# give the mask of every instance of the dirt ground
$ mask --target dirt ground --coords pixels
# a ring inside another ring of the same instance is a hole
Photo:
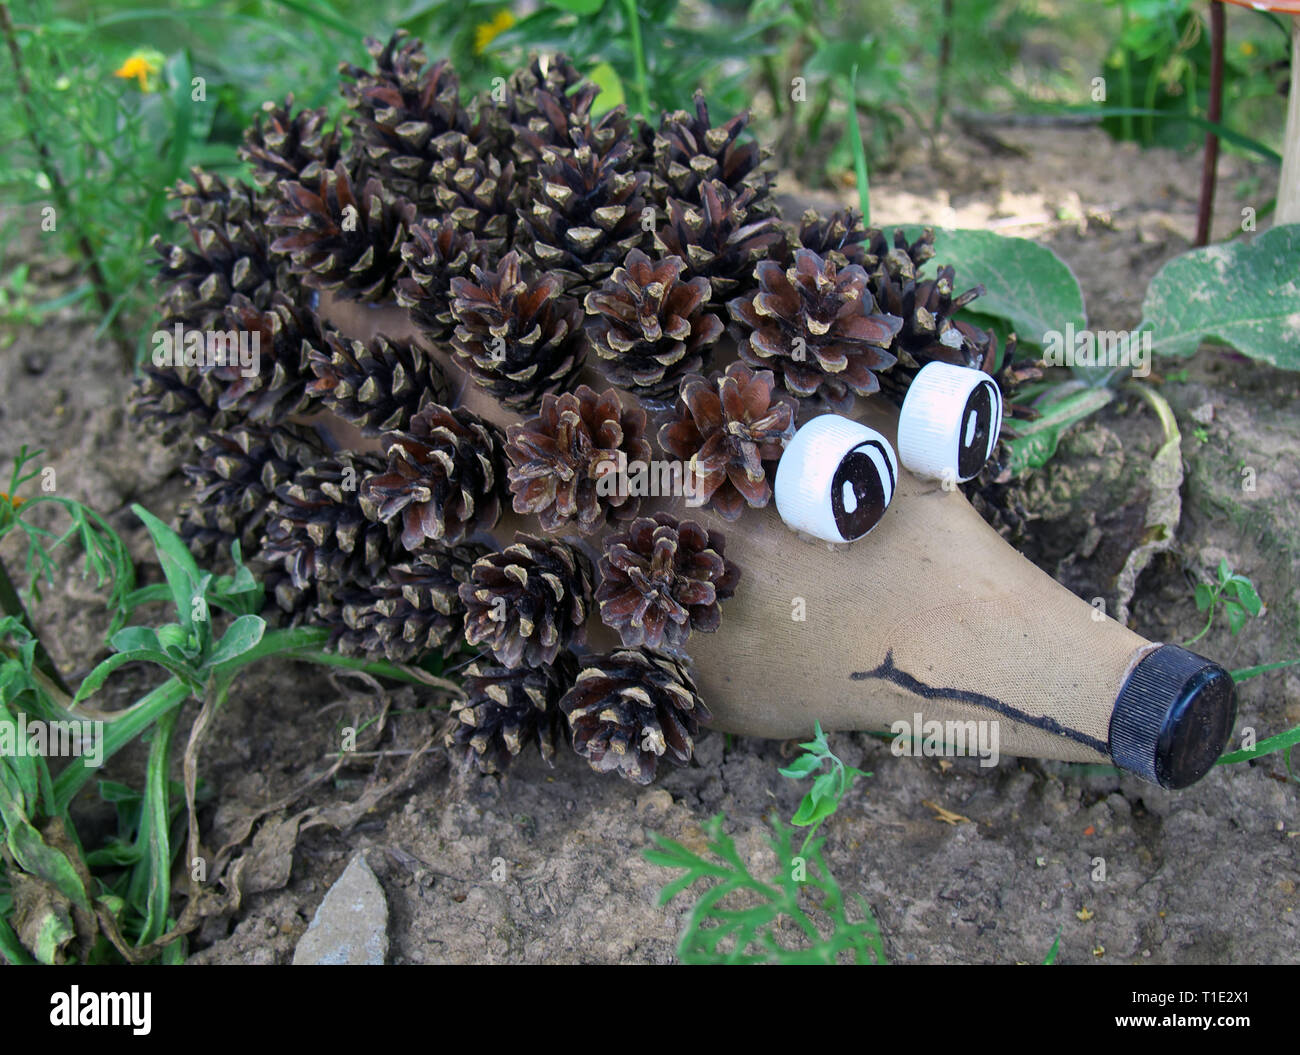
[[[410,761],[438,717],[432,698],[404,688],[382,702],[373,685],[284,665],[245,674],[215,725],[201,768],[212,794],[202,816],[207,846],[240,835],[251,813],[283,803],[253,826],[249,891],[236,914],[210,919],[192,943],[193,963],[287,962],[321,899],[357,850],[365,848],[390,904],[391,962],[672,962],[689,899],[656,907],[667,873],[642,858],[651,830],[702,848],[701,822],[721,811],[741,850],[762,869],[766,815],[791,815],[803,789],[777,774],[791,744],[705,736],[693,765],[644,790],[591,772],[578,756],[562,752],[553,771],[530,755],[502,779],[453,771],[439,750]],[[1005,757],[992,769],[967,760],[893,758],[886,743],[863,735],[835,735],[831,743],[844,760],[869,771],[827,827],[827,858],[848,896],[864,895],[878,917],[891,962],[1040,963],[1059,932],[1059,963],[1295,962],[1299,946],[1300,818],[1281,756],[1216,770],[1194,788],[1172,794],[1112,770]],[[920,153],[873,179],[874,220],[989,227],[1046,242],[1076,271],[1097,328],[1126,329],[1140,321],[1142,292],[1160,264],[1190,247],[1200,159],[1115,144],[1096,129],[999,129],[945,140],[938,165]],[[1224,556],[1257,584],[1268,611],[1234,638],[1217,626],[1196,648],[1232,669],[1296,655],[1300,604],[1300,436],[1294,415],[1300,379],[1206,348],[1161,389],[1180,417],[1186,477],[1176,552],[1158,557],[1139,581],[1130,625],[1149,639],[1182,642],[1201,628],[1191,586]],[[127,508],[134,500],[170,517],[182,495],[179,452],[141,441],[125,420],[128,377],[85,322],[64,315],[17,339],[0,357],[0,449],[43,445],[63,492],[107,513],[143,560],[146,538]],[[1083,596],[1112,595],[1122,510],[1106,504],[1140,478],[1160,438],[1149,409],[1122,398],[1072,435],[1029,492],[1039,513],[1024,550]],[[38,622],[63,668],[79,679],[103,654],[96,592],[73,574],[38,608]],[[1300,722],[1300,675],[1282,670],[1241,686],[1239,724],[1263,738]],[[1217,234],[1229,234],[1245,208],[1268,199],[1272,173],[1231,156],[1222,160]],[[386,707],[389,717],[352,764],[293,799],[291,794],[328,768],[338,729]],[[137,781],[144,757],[137,751],[115,761],[109,775]],[[107,692],[119,703],[141,688],[142,675],[122,673]],[[1240,466],[1257,468],[1257,491],[1241,490]],[[931,803],[969,819],[945,824]],[[1105,881],[1094,880],[1097,857],[1105,858]],[[62,275],[34,276],[58,289]]]

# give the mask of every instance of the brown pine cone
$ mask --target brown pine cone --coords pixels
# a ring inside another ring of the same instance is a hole
[[[394,194],[412,200],[423,213],[432,209],[432,184],[428,178],[429,165],[436,153],[430,144],[448,131],[468,131],[468,114],[460,104],[459,80],[447,59],[429,64],[423,44],[400,29],[385,43],[370,37],[364,43],[375,64],[374,72],[348,63],[340,64],[341,91],[352,111],[355,130],[354,148],[362,155],[367,172],[379,177]]]
[[[463,683],[466,699],[453,702],[450,714],[457,724],[446,733],[446,748],[463,755],[467,763],[474,763],[482,774],[504,771],[529,743],[537,742],[543,760],[553,767],[556,744],[566,740],[567,726],[558,700],[573,683],[577,664],[570,655],[561,653],[553,664],[523,667],[502,666],[482,656],[467,666]]]
[[[655,262],[635,248],[598,289],[586,295],[585,309],[594,319],[589,328],[598,355],[608,362],[604,373],[616,385],[654,397],[675,390],[682,375],[701,370],[707,354],[724,329],[721,319],[702,310],[712,291],[707,278],[681,279],[685,261],[672,255]]]
[[[776,462],[794,433],[795,405],[788,398],[774,394],[775,378],[771,371],[754,371],[741,361],[732,362],[725,371],[709,378],[691,377],[683,382],[677,406],[677,419],[662,426],[658,432],[659,445],[672,457],[690,464],[693,490],[699,502],[707,503],[727,521],[737,521],[746,505],[759,509],[769,504],[773,494],[762,462]]]
[[[485,145],[489,153],[504,157],[511,156],[520,130],[532,131],[536,135],[545,136],[557,125],[564,135],[555,137],[549,145],[560,145],[566,140],[569,122],[582,123],[589,118],[591,104],[598,91],[597,86],[585,80],[575,65],[563,54],[533,56],[528,64],[512,73],[504,85],[481,93],[470,106],[475,122],[472,134],[477,142]],[[563,116],[557,122],[552,115],[557,107]]]
[[[736,298],[727,307],[738,326],[739,357],[752,367],[771,368],[780,375],[786,389],[800,398],[819,396],[841,413],[850,409],[854,393],[867,396],[881,388],[874,371],[889,369],[896,360],[886,349],[903,324],[898,317],[878,312],[869,290],[867,272],[854,264],[840,269],[807,248],[796,251],[794,265],[787,270],[772,261],[761,261],[756,268],[760,289],[755,295]]]
[[[220,176],[197,167],[191,167],[190,174],[192,182],[178,180],[174,186],[167,189],[167,198],[176,205],[170,212],[171,218],[191,225],[209,225],[220,228],[226,225],[259,224],[264,219],[265,201],[257,190],[240,181],[228,182]]]
[[[330,646],[346,654],[382,658],[399,663],[410,663],[439,649],[446,658],[458,652],[463,641],[465,609],[457,589],[469,579],[471,565],[486,551],[480,546],[435,547],[427,545],[404,561],[384,568],[376,579],[342,589],[329,605],[318,606],[317,617],[332,627]]]
[[[277,291],[266,310],[259,309],[245,297],[236,293],[227,309],[225,318],[228,335],[248,335],[249,345],[256,337],[258,353],[253,357],[257,370],[247,373],[238,359],[223,366],[211,366],[208,371],[223,388],[217,404],[222,409],[258,423],[278,423],[293,415],[309,413],[320,408],[320,401],[309,386],[312,379],[309,357],[324,348],[327,336],[333,332],[313,309]]]
[[[398,304],[408,310],[411,320],[429,341],[440,344],[449,339],[456,325],[451,310],[451,284],[453,279],[469,277],[472,266],[486,264],[483,249],[469,232],[463,231],[449,217],[436,224],[431,220],[423,220],[410,228],[408,241],[401,246],[401,254],[406,267],[406,275],[398,281],[395,292]]]
[[[430,404],[412,418],[408,431],[384,434],[381,441],[387,460],[387,469],[367,476],[360,487],[360,506],[370,520],[390,523],[400,515],[401,542],[409,552],[420,549],[428,540],[445,545],[456,545],[477,529],[490,530],[500,517],[501,445],[498,429],[467,411]]]
[[[643,132],[653,158],[651,165],[653,195],[658,204],[665,205],[670,197],[685,201],[700,201],[700,186],[703,181],[717,179],[735,195],[753,187],[755,198],[755,214],[775,212],[777,206],[770,199],[771,178],[765,163],[769,154],[751,137],[741,138],[750,116],[747,110],[719,126],[712,125],[703,92],[697,90],[694,96],[695,117],[681,110],[663,114],[659,130],[652,133],[648,127]]]
[[[571,132],[575,146],[547,148],[542,156],[538,177],[531,185],[533,196],[520,207],[520,225],[515,244],[540,271],[560,277],[568,294],[580,297],[597,286],[626,256],[629,250],[642,244],[647,236],[642,227],[642,212],[648,203],[642,194],[649,174],[635,170],[636,144],[623,138],[604,150],[591,142],[583,129]]]
[[[335,291],[342,298],[373,302],[389,298],[402,265],[400,248],[406,237],[407,226],[415,221],[415,206],[407,199],[395,197],[378,178],[371,177],[357,190],[342,160],[324,174],[313,191],[299,182],[282,182],[279,207],[267,218],[267,225],[282,232],[270,247],[272,252],[288,254],[293,272],[311,289]]]
[[[209,431],[196,438],[197,459],[182,468],[193,490],[181,510],[179,534],[196,557],[206,565],[227,556],[233,542],[238,541],[245,561],[258,556],[276,488],[289,482],[302,465],[313,463],[323,456],[318,441],[306,430],[291,426],[272,428],[243,424],[224,431]]]
[[[853,263],[868,269],[877,260],[868,252],[868,240],[876,231],[868,232],[862,225],[862,215],[858,210],[847,208],[833,211],[829,216],[823,217],[813,209],[807,209],[803,215],[798,242],[799,246],[810,250],[841,268]]]
[[[450,219],[460,230],[472,235],[488,260],[497,260],[516,240],[518,212],[528,193],[527,181],[520,176],[513,161],[500,159],[462,133],[449,131],[429,146],[434,155],[428,178],[432,201],[428,210],[436,219]]]
[[[341,156],[338,127],[326,132],[327,112],[324,108],[293,111],[294,96],[290,93],[282,107],[270,101],[263,103],[261,112],[244,134],[244,145],[239,148],[239,156],[252,165],[254,181],[263,192],[270,192],[280,180],[296,181],[309,186],[319,182],[326,170],[333,168]]]
[[[222,388],[215,378],[195,366],[175,365],[156,366],[146,361],[134,382],[129,398],[129,413],[131,421],[167,444],[180,437],[195,437],[209,431],[218,431],[233,424],[233,415],[219,410],[217,404]]]
[[[625,531],[607,536],[599,566],[601,582],[595,593],[603,623],[618,631],[624,645],[681,652],[692,629],[712,633],[720,625],[720,602],[732,597],[741,574],[739,568],[724,558],[724,537],[692,521],[678,521],[666,512],[635,519]]]
[[[706,180],[699,185],[699,201],[669,200],[666,207],[668,221],[659,225],[654,238],[655,248],[663,255],[676,255],[686,260],[686,277],[702,276],[709,279],[712,287],[712,300],[720,309],[728,298],[752,289],[755,264],[761,259],[784,255],[787,233],[779,220],[756,209],[755,190],[749,186],[737,195],[718,180]]]
[[[314,348],[309,351],[309,364],[316,377],[307,387],[307,393],[317,398],[332,411],[358,427],[365,436],[407,429],[414,415],[431,403],[445,403],[449,394],[448,381],[435,361],[418,345],[411,341],[391,340],[380,334],[367,342],[344,338],[332,332],[326,334],[325,350]]]
[[[452,311],[458,323],[452,343],[456,361],[473,379],[506,407],[518,411],[534,409],[545,393],[568,388],[585,361],[588,340],[582,328],[583,312],[577,301],[561,295],[560,279],[549,274],[531,280],[521,273],[519,254],[512,251],[502,259],[496,272],[473,266],[474,279],[451,279]]]
[[[358,486],[368,473],[375,473],[383,467],[374,457],[337,452],[299,470],[290,480],[276,487],[261,555],[265,560],[281,562],[295,589],[304,590],[322,582],[342,584],[373,581],[390,564],[402,558],[388,525],[371,522],[361,511]]]
[[[473,566],[469,581],[460,587],[460,598],[466,608],[465,639],[471,646],[486,645],[498,662],[508,667],[537,666],[554,662],[561,649],[585,642],[585,624],[592,600],[592,569],[586,557],[569,544],[516,532],[514,543],[501,551],[483,556]]]
[[[685,663],[673,657],[641,649],[621,649],[605,655],[586,657],[572,688],[560,700],[559,707],[567,717],[575,749],[598,772],[616,771],[635,783],[647,785],[654,779],[660,759],[679,767],[689,765],[700,723],[712,720]]]
[[[599,394],[584,384],[571,393],[544,396],[538,416],[508,428],[505,452],[511,462],[508,475],[514,510],[523,515],[537,515],[545,531],[556,531],[571,525],[585,535],[597,529],[608,519],[631,519],[639,509],[640,499],[617,486],[613,474],[621,462],[649,462],[653,450],[645,437],[646,412],[634,404],[626,408],[613,388]],[[607,488],[599,483],[603,475],[616,485]]]

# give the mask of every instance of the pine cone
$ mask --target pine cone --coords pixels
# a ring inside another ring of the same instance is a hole
[[[539,93],[543,101],[540,106],[559,107],[565,116],[561,123],[566,131],[571,117],[575,123],[585,121],[589,115],[591,103],[598,91],[595,85],[585,81],[580,72],[564,54],[533,56],[528,65],[513,72],[502,89],[495,88],[478,96],[471,107],[475,121],[473,136],[492,154],[502,157],[511,156],[518,129],[531,130],[540,135],[555,124],[552,118],[539,112]],[[561,145],[562,140],[558,138],[552,145]]]
[[[293,111],[294,96],[290,93],[282,107],[270,101],[265,102],[253,125],[245,131],[239,155],[253,166],[253,179],[262,192],[269,194],[280,180],[290,180],[309,186],[318,183],[326,171],[332,169],[341,157],[338,128],[326,132],[327,112],[324,108]]]
[[[571,689],[560,700],[559,707],[567,717],[575,749],[598,772],[616,771],[639,785],[653,781],[660,758],[676,766],[686,766],[691,759],[700,723],[711,719],[685,663],[672,657],[643,650],[622,650],[587,658]]]
[[[691,631],[714,632],[720,623],[720,602],[733,596],[741,571],[724,557],[724,537],[692,521],[678,521],[666,512],[653,516],[636,518],[625,531],[607,536],[599,566],[601,581],[595,595],[603,623],[618,631],[624,645],[681,652]]]
[[[707,380],[694,376],[683,382],[677,407],[678,418],[662,426],[658,433],[659,445],[674,458],[690,463],[695,496],[730,522],[738,519],[746,506],[761,508],[769,504],[773,494],[762,462],[776,462],[794,433],[795,406],[786,398],[774,395],[775,379],[771,371],[754,371],[738,360]]]
[[[566,725],[558,700],[572,684],[577,665],[571,656],[562,653],[552,665],[510,668],[481,657],[467,666],[463,684],[467,699],[452,703],[451,716],[457,723],[446,735],[446,746],[477,766],[481,773],[490,774],[505,770],[529,743],[537,742],[542,758],[552,767],[556,744],[566,739]]]
[[[545,393],[569,387],[585,360],[587,346],[581,307],[573,299],[560,296],[560,279],[550,274],[529,280],[521,275],[519,255],[513,251],[503,258],[496,272],[473,266],[474,279],[451,279],[451,310],[458,323],[452,345],[457,363],[470,374],[475,383],[489,392],[508,409],[533,410]]]
[[[376,579],[340,591],[331,605],[318,608],[317,616],[332,626],[330,647],[346,654],[385,658],[396,663],[413,663],[425,654],[440,650],[446,658],[457,653],[463,640],[465,610],[457,589],[468,580],[473,562],[486,551],[481,546],[425,547],[406,561],[383,568]]]
[[[512,463],[507,473],[516,513],[538,516],[545,531],[556,531],[571,525],[585,535],[601,526],[607,518],[630,519],[639,509],[640,499],[615,487],[606,495],[597,478],[624,462],[649,462],[652,450],[645,437],[646,413],[636,405],[626,408],[613,388],[599,394],[584,384],[571,393],[544,396],[538,416],[508,428],[505,452]]]
[[[713,302],[720,306],[730,297],[753,287],[754,265],[763,258],[784,254],[787,235],[779,220],[754,210],[756,192],[748,186],[737,196],[718,180],[706,180],[699,185],[699,203],[672,199],[667,202],[667,221],[657,229],[654,242],[661,255],[676,255],[686,260],[686,277],[704,276],[711,281]]]
[[[180,180],[167,191],[168,198],[177,206],[170,213],[172,219],[191,225],[211,225],[219,227],[249,223],[258,224],[264,219],[264,203],[256,190],[241,182],[228,183],[221,176],[193,166],[190,170],[191,182]]]
[[[129,399],[131,420],[164,443],[169,443],[180,437],[194,437],[204,432],[223,429],[232,423],[232,415],[218,410],[217,403],[222,389],[217,381],[197,368],[181,365],[156,366],[146,362],[135,380]]]
[[[840,268],[853,264],[869,268],[878,262],[878,258],[869,252],[868,241],[872,236],[879,236],[879,231],[868,232],[862,225],[862,215],[857,209],[838,209],[825,218],[810,208],[803,214],[798,243],[800,247],[811,250]]]
[[[429,65],[422,43],[398,29],[386,44],[368,37],[365,44],[377,67],[373,72],[351,64],[340,64],[340,74],[347,82],[340,88],[354,115],[355,146],[365,158],[366,173],[376,176],[395,195],[412,200],[422,212],[432,211],[432,186],[428,179],[429,166],[435,155],[430,144],[447,131],[469,131],[469,116],[460,103],[458,79],[448,60],[441,60]]]
[[[401,254],[406,267],[406,276],[398,281],[395,292],[398,304],[408,310],[411,320],[429,341],[442,344],[451,337],[456,325],[451,310],[451,280],[469,276],[471,267],[485,265],[486,257],[473,235],[459,229],[449,217],[436,225],[427,219],[409,229],[409,240],[402,245]]]
[[[257,557],[271,512],[270,506],[276,488],[290,481],[305,463],[316,462],[322,455],[319,445],[308,431],[292,427],[272,428],[242,425],[223,431],[209,432],[196,437],[197,461],[183,467],[193,491],[181,510],[179,534],[196,557],[206,565],[228,555],[232,543],[238,540],[245,561]]]
[[[872,274],[881,270],[894,275],[913,276],[918,273],[924,265],[935,256],[933,228],[925,228],[915,241],[908,242],[904,229],[894,229],[892,243],[881,229],[872,228],[867,231],[866,256],[861,265]]]
[[[400,514],[401,541],[407,550],[416,551],[428,540],[446,545],[455,545],[476,529],[490,530],[500,517],[501,445],[497,428],[462,409],[454,410],[431,403],[412,418],[408,431],[384,434],[381,441],[387,458],[387,468],[366,476],[360,488],[361,507],[369,519],[390,523]]]
[[[449,395],[448,383],[442,371],[420,346],[410,341],[390,339],[381,334],[366,342],[329,333],[325,337],[326,351],[314,348],[309,352],[309,362],[316,379],[307,386],[307,394],[321,400],[326,407],[358,427],[365,436],[407,429],[412,418],[430,403],[445,403]]]
[[[315,193],[297,181],[281,183],[279,208],[267,218],[267,225],[285,232],[270,245],[272,252],[289,254],[292,271],[311,289],[336,291],[343,298],[377,302],[390,296],[401,264],[400,247],[405,239],[406,226],[415,220],[415,206],[407,200],[393,197],[378,178],[369,178],[357,195],[347,169],[341,161],[323,176]]]
[[[719,318],[702,310],[712,291],[708,280],[701,277],[687,281],[680,278],[685,263],[674,255],[655,262],[635,248],[598,289],[586,295],[585,306],[588,314],[596,317],[590,328],[597,354],[610,363],[604,372],[615,385],[659,397],[675,389],[682,375],[702,369],[706,356],[724,328]]]
[[[806,248],[795,252],[795,265],[787,270],[770,261],[761,261],[756,268],[760,289],[756,296],[735,298],[727,306],[733,320],[739,324],[739,351],[741,359],[752,367],[769,367],[779,373],[786,389],[800,398],[819,396],[837,410],[848,411],[854,394],[867,396],[881,387],[874,372],[892,367],[896,358],[886,350],[902,323],[897,317],[878,313],[870,292],[867,273],[855,264],[841,269]]]
[[[319,402],[308,386],[312,376],[309,366],[309,356],[324,347],[327,334],[332,332],[315,311],[296,302],[282,293],[275,293],[267,310],[259,310],[249,299],[236,294],[226,312],[226,323],[232,334],[241,331],[257,341],[256,372],[246,373],[239,361],[213,367],[208,371],[223,387],[218,402],[221,411],[230,411],[254,422],[278,423],[295,414],[309,413],[319,407]]]
[[[460,598],[466,607],[465,640],[472,646],[486,645],[498,662],[507,667],[536,666],[553,663],[561,650],[586,641],[584,628],[592,600],[592,571],[589,560],[569,544],[516,532],[514,543],[501,551],[484,556],[474,564],[469,581],[460,587]]]
[[[539,269],[562,278],[568,294],[581,296],[600,283],[626,257],[628,250],[643,243],[642,212],[647,203],[642,193],[649,175],[635,170],[635,145],[624,138],[602,153],[580,129],[573,132],[574,147],[548,148],[542,156],[538,177],[532,185],[531,206],[521,210],[516,245]]]
[[[939,361],[980,370],[996,353],[996,345],[991,332],[954,317],[956,313],[985,292],[982,284],[953,296],[955,273],[951,266],[940,267],[934,279],[922,280],[912,258],[926,248],[932,253],[932,232],[928,232],[907,251],[896,249],[883,256],[871,275],[870,290],[881,309],[902,319],[902,326],[889,349],[898,359],[897,366],[882,378],[882,389],[900,405],[917,373],[930,362]]]
[[[652,195],[658,204],[666,206],[669,197],[685,201],[700,201],[702,181],[718,180],[737,196],[750,187],[754,193],[753,215],[774,213],[777,209],[770,192],[771,179],[765,165],[768,155],[751,137],[741,138],[750,116],[747,110],[716,128],[711,123],[703,92],[697,90],[694,96],[695,114],[693,118],[684,111],[663,114],[658,132],[644,131],[652,157]]]
[[[290,277],[287,262],[272,257],[263,231],[261,219],[235,222],[189,222],[188,229],[193,248],[177,243],[168,243],[155,236],[150,243],[156,257],[157,281],[162,290],[159,305],[165,329],[179,324],[188,329],[203,330],[218,328],[234,293],[245,295],[257,308],[266,309],[277,289],[293,295],[299,284]]]
[[[301,591],[321,582],[347,585],[374,581],[388,565],[402,559],[388,526],[371,522],[362,512],[358,487],[367,475],[380,471],[383,466],[374,457],[337,452],[297,471],[291,480],[276,486],[261,554],[264,559],[281,562],[294,587]]]
[[[448,132],[429,145],[432,155],[427,188],[432,200],[427,209],[440,219],[450,219],[461,230],[472,235],[488,260],[495,260],[515,242],[518,223],[518,212],[528,193],[526,182],[518,176],[514,162],[504,162],[460,132]]]

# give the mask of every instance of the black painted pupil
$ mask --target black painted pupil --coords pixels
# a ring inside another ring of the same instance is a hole
[[[866,534],[883,516],[887,503],[885,487],[875,461],[859,449],[854,449],[842,459],[833,476],[831,494],[832,511],[837,529],[845,541],[852,541]]]
[[[958,443],[958,476],[963,479],[976,476],[989,456],[988,444],[993,418],[993,400],[989,382],[981,382],[969,396],[963,412]],[[972,429],[972,416],[974,416],[974,424]]]

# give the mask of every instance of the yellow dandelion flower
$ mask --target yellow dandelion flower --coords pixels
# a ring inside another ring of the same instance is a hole
[[[1246,56],[1250,56],[1254,54],[1256,50],[1255,45],[1249,40],[1241,42],[1240,49],[1241,53]]]
[[[482,54],[493,40],[512,26],[516,20],[512,13],[508,10],[501,10],[489,21],[479,24],[475,29],[474,50],[475,54]]]
[[[152,51],[137,51],[125,60],[123,64],[113,72],[114,76],[123,79],[136,79],[141,93],[152,90],[155,76],[162,68],[161,55]]]

